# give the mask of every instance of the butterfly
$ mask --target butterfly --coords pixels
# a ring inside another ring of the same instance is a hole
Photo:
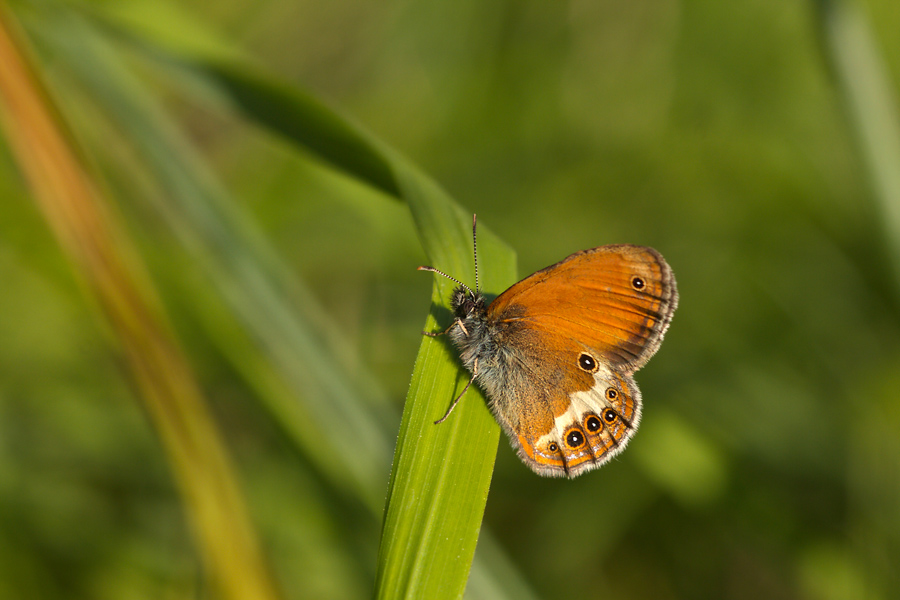
[[[600,246],[578,252],[517,282],[489,303],[478,288],[476,221],[473,217],[473,242],[475,258],[475,290],[433,267],[421,266],[419,270],[434,272],[457,283],[450,300],[455,319],[445,331],[425,335],[448,335],[471,379],[438,423],[445,421],[474,381],[486,393],[490,410],[524,463],[540,476],[572,477],[601,466],[622,451],[635,433],[641,419],[641,394],[632,376],[657,352],[679,302],[675,275],[660,253],[649,247],[626,244]]]

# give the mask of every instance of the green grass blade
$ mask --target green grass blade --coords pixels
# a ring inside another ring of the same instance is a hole
[[[422,344],[407,399],[394,458],[377,573],[376,590],[379,597],[457,598],[465,589],[484,509],[500,431],[476,389],[443,428],[433,424],[445,411],[464,383],[458,362],[443,340],[425,339]],[[411,208],[421,242],[433,265],[465,281],[475,282],[470,215],[453,202],[438,186],[399,157],[360,131],[358,144],[376,148],[390,168],[401,197]],[[479,230],[482,289],[498,292],[515,282],[515,255],[484,227]],[[445,278],[437,278],[432,313],[425,327],[432,329],[448,325],[448,298],[453,285]],[[311,109],[307,102],[290,103],[279,97],[271,103],[252,104],[253,109],[263,114],[289,107],[301,114]],[[347,170],[348,174],[378,186],[366,172]],[[317,105],[312,112],[295,118],[300,122],[315,119],[321,110]],[[228,77],[229,71],[216,64],[215,78]],[[277,86],[265,86],[268,92],[279,90]],[[305,146],[305,136],[293,140]],[[343,131],[329,139],[340,139]],[[262,123],[273,121],[267,116]]]
[[[875,37],[858,2],[843,0],[819,0],[816,4],[822,28],[824,44],[832,64],[836,82],[845,100],[847,115],[867,168],[875,201],[882,218],[884,232],[895,270],[895,282],[900,287],[900,109],[887,66],[877,47]]]
[[[393,166],[378,142],[370,136],[363,134],[360,128],[301,89],[261,73],[259,66],[236,50],[234,46],[186,15],[180,4],[156,0],[134,0],[129,2],[104,5],[94,16],[111,27],[117,35],[123,35],[158,58],[162,57],[181,65],[187,64],[201,71],[203,78],[210,80],[241,111],[260,125],[301,145],[318,158],[392,196],[400,196]],[[166,48],[170,53],[160,54]]]
[[[344,172],[352,174],[389,195],[397,196],[401,194],[394,179],[393,169],[382,154],[345,119],[340,117],[317,100],[299,89],[260,75],[256,69],[216,59],[209,59],[204,64],[205,74],[213,78],[245,114],[253,115],[259,124],[284,135],[312,151],[319,159],[328,162]]]
[[[424,339],[420,350],[397,444],[386,510],[376,584],[380,597],[459,597],[465,588],[480,528],[500,431],[476,390],[472,390],[451,418],[440,427],[432,423],[443,414],[464,381],[458,362],[444,340]],[[440,188],[381,144],[287,86],[273,84],[258,76],[249,76],[244,63],[232,67],[217,60],[195,59],[189,62],[198,72],[224,88],[248,116],[265,126],[292,124],[280,132],[324,160],[383,191],[396,193],[409,204],[423,245],[433,265],[467,281],[474,282],[470,215],[454,204]],[[482,286],[487,291],[500,291],[515,280],[514,254],[482,226],[479,233]],[[448,314],[446,305],[452,285],[442,278],[436,280],[432,312],[426,327],[446,326]],[[362,154],[377,159],[344,160]],[[389,167],[389,178],[381,167]]]
[[[395,452],[376,578],[376,593],[380,598],[401,597],[455,598],[461,595],[465,588],[480,528],[500,431],[477,390],[470,391],[468,399],[442,427],[432,424],[445,412],[451,400],[462,390],[460,366],[444,340],[424,339],[418,355]],[[433,265],[461,279],[474,283],[474,265],[471,242],[471,216],[454,203],[439,187],[385,147],[380,151],[385,163],[390,165],[400,196],[411,209],[422,245]],[[479,237],[483,290],[499,291],[515,282],[515,258],[512,252],[482,226]],[[446,327],[449,313],[447,303],[452,286],[445,278],[436,278],[432,313],[425,327],[429,330]],[[311,109],[307,102],[292,104],[280,98],[271,104],[253,104],[251,108],[264,114],[289,107],[301,114]],[[367,172],[348,170],[349,174],[377,186],[379,182],[370,180]],[[321,107],[313,106],[312,112],[296,118],[301,122],[316,119]],[[377,148],[379,144],[360,132],[358,144]],[[217,79],[229,75],[219,64],[214,71]],[[346,131],[342,130],[329,138],[340,139]],[[293,140],[305,146],[305,136]],[[330,119],[318,123],[325,128]]]
[[[380,598],[460,598],[466,585],[482,519],[499,438],[499,428],[488,411],[483,397],[473,386],[447,421],[434,425],[468,380],[446,339],[424,338],[419,350],[395,452],[377,572],[376,595]],[[407,170],[398,178],[413,211],[423,243],[436,266],[466,281],[474,282],[471,244],[464,241],[471,232],[470,217],[450,202],[436,187]],[[482,227],[479,237],[484,289],[501,290],[515,279],[515,257]],[[437,276],[433,299],[433,309],[425,326],[427,331],[443,330],[449,323],[448,298],[453,282]]]

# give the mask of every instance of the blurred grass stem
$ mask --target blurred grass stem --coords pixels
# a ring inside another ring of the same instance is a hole
[[[163,442],[181,490],[204,564],[222,597],[234,599],[271,599],[278,598],[228,459],[202,395],[166,321],[156,295],[118,221],[105,204],[102,193],[58,114],[50,97],[28,59],[22,35],[5,6],[0,6],[0,115],[10,147],[34,193],[35,201],[111,326],[126,363]]]
[[[893,263],[896,289],[900,290],[900,117],[896,95],[885,64],[865,15],[856,0],[818,0],[817,4],[826,50],[831,60],[836,81],[846,103],[846,109],[870,177],[871,186],[883,224],[883,228]]]

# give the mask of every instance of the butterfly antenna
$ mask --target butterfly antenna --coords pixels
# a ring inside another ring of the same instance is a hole
[[[422,271],[426,271],[436,273],[444,277],[453,281],[467,290],[471,294],[474,296],[474,294],[468,286],[457,279],[433,267],[427,266],[419,266],[416,270]]]
[[[473,214],[473,247],[474,261],[475,273],[476,293],[479,289],[478,273],[477,246],[477,237],[476,233],[477,221],[477,214]]]

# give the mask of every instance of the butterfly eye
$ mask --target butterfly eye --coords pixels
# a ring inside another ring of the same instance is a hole
[[[558,451],[558,446],[555,442],[551,442],[548,446],[548,450],[551,452],[555,452],[554,453]]]
[[[597,367],[596,361],[593,357],[585,353],[583,353],[579,356],[578,363],[581,369],[588,372],[592,372],[596,371]]]
[[[636,290],[642,290],[645,286],[645,281],[640,277],[634,276],[631,281],[632,287]]]
[[[614,388],[608,388],[606,392],[606,397],[610,400],[615,400],[618,396],[618,391]]]
[[[579,430],[573,429],[568,432],[566,436],[566,444],[572,448],[577,448],[581,446],[585,440],[584,436]]]
[[[606,409],[603,414],[603,417],[606,422],[610,424],[614,423],[618,417],[617,413],[611,409]]]
[[[590,415],[585,421],[585,428],[591,432],[595,432],[599,430],[602,426],[601,422],[598,417],[594,415]]]

